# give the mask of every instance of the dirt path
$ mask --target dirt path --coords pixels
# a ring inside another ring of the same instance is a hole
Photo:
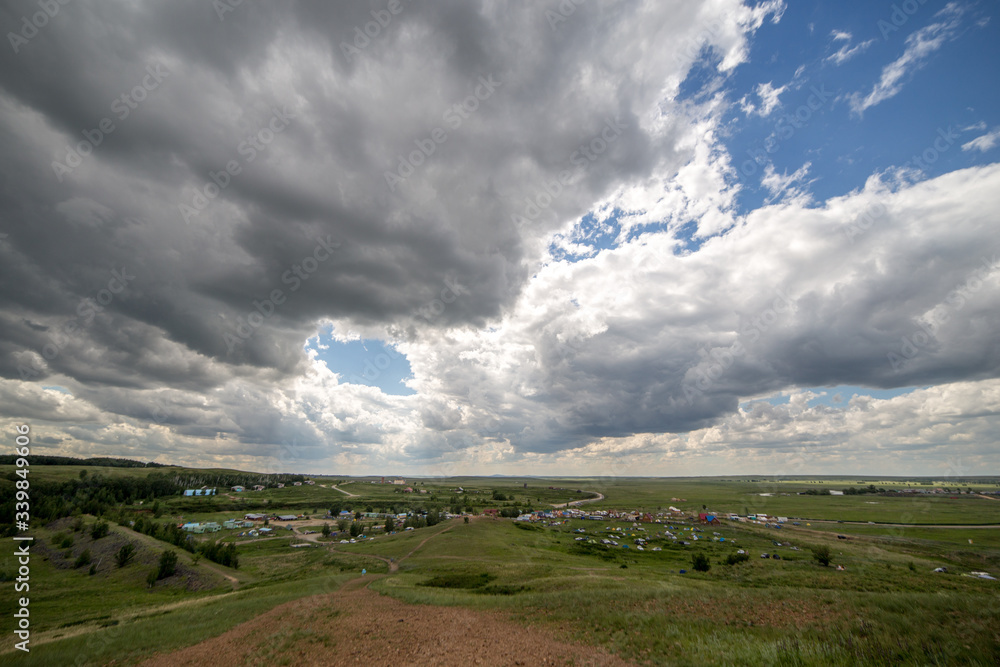
[[[410,557],[430,540],[454,528],[457,523],[451,523],[444,528],[430,535],[424,539],[409,552],[397,561],[397,560],[373,554],[368,554],[356,552],[341,552],[344,553],[349,553],[353,555],[359,555],[374,558],[385,562],[389,567],[389,574],[398,571],[400,563]]]
[[[568,503],[552,504],[552,508],[563,508],[569,506],[577,506],[586,503],[596,502],[604,500],[605,496],[599,492],[587,491],[587,493],[596,493],[598,497],[566,502]]]
[[[483,612],[463,608],[408,604],[377,594],[366,587],[378,577],[354,579],[337,592],[294,601],[280,606],[217,637],[170,654],[159,655],[144,663],[147,667],[268,665],[274,663],[302,665],[361,665],[378,667],[468,665],[561,665],[616,666],[629,664],[599,648],[557,640],[550,631],[518,625],[499,612]]]
[[[331,488],[345,494],[350,497],[358,497],[358,494],[354,494],[347,491],[338,487],[337,485],[331,485],[330,489]]]

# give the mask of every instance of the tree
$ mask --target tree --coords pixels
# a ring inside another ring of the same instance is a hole
[[[123,568],[128,565],[135,556],[136,548],[134,544],[130,542],[128,542],[121,547],[116,554],[115,557],[116,562],[119,568]]]
[[[386,534],[392,532],[395,528],[395,522],[391,516],[386,518],[385,526],[384,527]]]
[[[337,524],[339,532],[343,532],[348,530],[350,523],[351,522],[347,519],[340,519]]]
[[[177,553],[172,550],[163,551],[159,560],[157,575],[157,580],[171,576],[175,572],[177,560]]]
[[[360,533],[360,526],[356,523],[352,523],[350,526],[350,537],[357,537]]]
[[[154,518],[160,518],[162,515],[162,508],[159,501],[155,501],[152,508]]]
[[[710,570],[710,563],[708,558],[705,554],[697,553],[692,556],[692,567],[695,571],[706,572]]]
[[[832,558],[830,548],[824,545],[825,546],[816,547],[812,549],[813,558],[823,566],[828,566]]]
[[[322,528],[322,533],[323,537],[329,537],[331,533],[331,530],[330,525],[325,523]]]

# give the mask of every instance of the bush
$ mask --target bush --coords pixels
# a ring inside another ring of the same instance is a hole
[[[728,565],[734,565],[740,563],[745,562],[749,560],[749,555],[745,553],[735,553],[729,555],[723,562]]]
[[[92,539],[97,540],[107,535],[109,531],[109,527],[107,521],[99,520],[91,527],[91,535]]]
[[[162,552],[161,555],[156,576],[156,580],[162,579],[171,576],[175,572],[177,560],[177,552],[170,550]]]
[[[96,574],[96,564],[91,564],[90,568],[89,569],[88,574],[92,576]]]
[[[706,572],[710,570],[710,563],[708,557],[704,554],[697,553],[692,556],[692,567],[695,571]]]
[[[76,559],[74,567],[78,568],[84,565],[90,564],[92,559],[89,549],[85,549]]]
[[[324,524],[322,528],[322,533],[323,537],[329,537],[331,533],[331,530],[329,524]],[[387,521],[387,525],[391,520],[392,519],[388,520]]]
[[[65,549],[72,548],[74,541],[72,536],[66,536],[61,539],[59,545],[61,548]]]
[[[130,542],[122,546],[115,555],[116,562],[119,568],[123,568],[129,564],[135,555],[136,549],[135,545]]]
[[[154,569],[149,572],[146,579],[147,585],[150,588],[155,585],[155,584],[158,579],[158,569]]]
[[[828,566],[832,558],[830,548],[827,546],[821,546],[812,549],[813,558],[823,566]]]

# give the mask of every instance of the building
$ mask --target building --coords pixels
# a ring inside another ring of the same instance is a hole
[[[399,478],[400,479],[396,479],[392,480],[392,484],[397,485],[401,485],[405,484],[405,479]]]
[[[251,513],[247,513],[244,517],[245,520],[254,521],[264,520],[267,516],[265,514]]]
[[[298,481],[297,481],[293,483],[293,486],[302,486],[303,483]]]
[[[293,521],[298,519],[298,515],[280,515],[275,518],[280,521]]]
[[[284,483],[279,483],[275,486],[280,489],[285,487]]]
[[[263,485],[255,485],[253,488],[254,491],[261,491],[265,490],[265,486]]]

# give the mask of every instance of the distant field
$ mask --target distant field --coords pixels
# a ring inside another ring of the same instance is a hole
[[[278,527],[272,538],[237,537],[244,529],[192,536],[194,541],[237,540],[240,565],[236,571],[180,551],[180,573],[148,589],[144,581],[162,551],[177,547],[114,524],[109,536],[94,540],[88,535],[95,518],[84,517],[84,530],[75,533],[68,518],[35,531],[40,543],[32,553],[32,613],[35,645],[24,664],[77,664],[136,664],[154,653],[182,647],[220,633],[283,602],[335,590],[364,571],[386,575],[371,588],[408,602],[498,610],[521,622],[545,627],[565,638],[599,644],[627,659],[652,664],[997,664],[1000,660],[1000,583],[960,576],[974,570],[1000,573],[1000,529],[972,528],[971,524],[1000,524],[1000,502],[970,495],[917,497],[797,495],[809,489],[905,485],[897,480],[826,478],[772,480],[735,478],[485,478],[407,479],[406,485],[429,493],[402,493],[400,487],[331,476],[315,484],[238,494],[220,488],[220,496],[203,498],[166,497],[119,508],[150,519],[155,505],[163,523],[222,521],[250,510],[308,515],[317,524],[331,506],[359,511],[400,506],[447,510],[450,506],[543,508],[600,493],[606,498],[582,507],[656,510],[673,505],[695,515],[704,505],[714,511],[802,517],[799,525],[777,529],[729,522],[692,532],[693,522],[634,525],[577,519],[546,527],[478,516],[397,533],[340,545],[346,535],[301,548],[308,538]],[[138,476],[179,470],[35,465],[32,480],[71,480],[80,475]],[[13,557],[0,555],[0,614],[13,613]],[[112,565],[113,552],[128,540],[139,546],[137,560],[123,569]],[[813,547],[830,546],[834,563],[823,568],[811,557]],[[85,549],[93,552],[96,573],[72,563]],[[741,548],[748,552],[749,561],[729,566],[723,561]],[[710,571],[694,572],[692,556],[707,555]],[[984,480],[972,488],[991,489],[996,480]],[[330,488],[334,482],[357,498]],[[949,574],[931,572],[943,565]],[[641,552],[637,538],[648,540]],[[781,560],[759,556],[778,553]]]

